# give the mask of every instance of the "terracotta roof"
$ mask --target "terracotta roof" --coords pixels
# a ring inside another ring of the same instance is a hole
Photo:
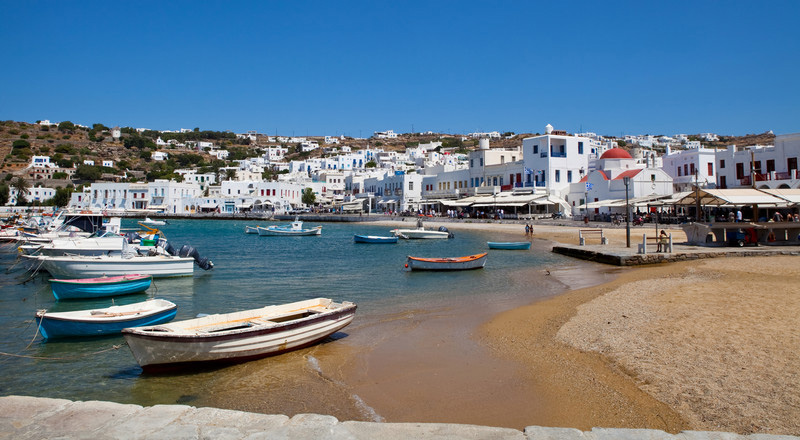
[[[625,171],[613,179],[616,180],[620,180],[626,177],[632,178],[637,175],[643,170],[641,169],[636,169],[634,170],[629,170]]]

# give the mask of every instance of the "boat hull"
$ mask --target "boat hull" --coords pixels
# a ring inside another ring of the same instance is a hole
[[[438,231],[419,229],[396,229],[391,231],[395,236],[407,239],[445,239],[449,238],[449,232]]]
[[[277,228],[267,227],[269,228],[258,227],[258,234],[261,236],[306,236],[321,235],[321,226],[319,226],[314,228],[308,229],[293,230],[288,228]]]
[[[529,242],[487,242],[488,247],[491,249],[514,250],[526,250],[530,249],[531,243]]]
[[[358,235],[354,235],[354,242],[358,243],[379,244],[393,244],[398,242],[398,237],[396,236],[391,237],[379,236]]]
[[[407,257],[406,270],[452,271],[459,270],[470,270],[484,268],[487,257],[487,253],[483,253],[469,256],[450,258],[431,258]]]
[[[151,275],[155,278],[189,276],[193,275],[195,259],[189,258],[162,256],[133,257],[128,259],[112,256],[76,257],[35,257],[44,269],[57,278],[90,278],[106,276],[119,276],[134,273],[138,274]]]
[[[250,226],[246,226],[245,229],[245,233],[248,234],[258,234],[258,227]]]
[[[129,294],[143,292],[150,288],[152,281],[152,275],[133,275],[129,276],[123,276],[100,278],[66,280],[54,279],[50,280],[52,292],[56,300],[73,299],[87,299]]]
[[[37,312],[36,319],[40,332],[45,339],[72,337],[99,336],[103,335],[118,334],[125,328],[161,324],[171,321],[177,314],[177,305],[166,300],[154,300],[160,302],[149,307],[150,301],[123,306],[117,306],[94,311],[106,310],[110,315],[119,314],[119,316],[100,317],[91,315],[92,310],[87,310],[75,312],[53,313]],[[137,307],[141,309],[141,313],[124,312],[128,310],[135,310]]]
[[[277,323],[257,324],[257,315],[250,318],[241,318],[241,312],[221,315],[214,315],[164,326],[126,329],[123,334],[130,349],[140,366],[146,371],[160,371],[206,363],[235,363],[274,355],[311,345],[320,341],[348,325],[354,319],[356,304],[344,303],[339,308],[300,319]],[[191,322],[208,322],[203,320],[213,319],[225,321],[230,318],[238,327],[231,330],[217,332],[197,330],[191,333],[165,331],[175,325],[187,325]]]

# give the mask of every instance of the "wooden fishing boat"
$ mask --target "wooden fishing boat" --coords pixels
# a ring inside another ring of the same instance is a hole
[[[532,244],[529,242],[487,242],[488,247],[491,249],[516,250],[528,250]]]
[[[40,332],[45,339],[80,336],[94,336],[120,333],[125,328],[166,323],[173,319],[177,312],[177,305],[169,301],[160,299],[153,299],[126,305],[112,306],[107,308],[53,313],[42,310],[37,311],[35,316]]]
[[[387,237],[385,236],[359,235],[354,235],[354,241],[357,243],[383,244],[389,244],[398,242],[398,237],[396,236]]]
[[[143,292],[150,288],[153,278],[151,275],[139,274],[131,274],[108,277],[73,279],[50,279],[51,287],[54,296],[56,300],[71,299],[80,299],[95,298]]]
[[[296,218],[289,226],[280,226],[274,225],[266,227],[257,227],[259,236],[300,236],[321,235],[322,226],[318,226],[311,228],[303,228],[303,222]]]
[[[424,258],[408,256],[405,270],[439,270],[443,271],[448,270],[464,270],[479,269],[484,267],[487,259],[487,253],[483,253],[461,257],[439,258]]]
[[[348,325],[354,319],[356,304],[349,302],[336,303],[326,297],[230,313],[209,315],[198,318],[159,325],[124,329],[122,333],[138,364],[146,371],[155,371],[183,367],[199,363],[219,363],[240,362],[273,355],[314,344]]]

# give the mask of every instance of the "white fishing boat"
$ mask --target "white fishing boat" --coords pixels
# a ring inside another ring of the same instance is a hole
[[[261,236],[300,236],[321,235],[322,226],[318,226],[311,228],[303,228],[303,222],[297,218],[288,226],[280,226],[274,225],[266,227],[257,227],[258,233]]]
[[[239,362],[277,354],[314,344],[348,325],[354,319],[356,304],[349,302],[336,303],[326,297],[230,313],[209,315],[199,318],[152,326],[124,329],[123,334],[130,349],[139,365],[146,371],[174,368],[198,363],[217,362]]]
[[[245,233],[248,234],[258,234],[258,226],[245,226]]]

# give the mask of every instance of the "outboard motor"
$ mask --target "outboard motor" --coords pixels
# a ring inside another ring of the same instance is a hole
[[[140,239],[141,237],[135,232],[130,231],[132,232],[127,232],[125,235],[125,240],[128,244],[132,244],[136,239]]]
[[[171,243],[167,242],[163,245],[162,244],[163,249],[170,255],[174,256],[178,255],[178,250],[177,250],[173,247]]]
[[[199,252],[193,247],[189,245],[183,245],[178,252],[178,256],[183,257],[189,257],[193,258],[198,266],[205,270],[213,269],[213,263],[208,258],[204,258],[200,257]]]
[[[440,226],[438,229],[438,231],[443,232],[447,232],[448,234],[448,238],[454,238],[454,234],[448,230],[445,226]]]

